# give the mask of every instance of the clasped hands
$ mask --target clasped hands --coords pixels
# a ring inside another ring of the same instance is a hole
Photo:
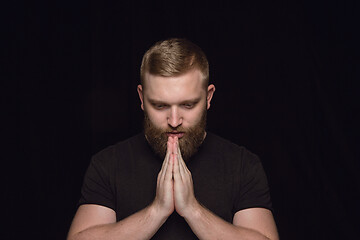
[[[157,182],[156,196],[153,203],[159,211],[159,213],[166,217],[170,216],[174,209],[180,215],[185,218],[194,212],[195,208],[199,205],[194,195],[193,183],[191,173],[188,169],[181,155],[178,139],[177,137],[169,137],[167,144],[167,152],[161,169],[158,175]]]

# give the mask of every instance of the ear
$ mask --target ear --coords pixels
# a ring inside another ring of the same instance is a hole
[[[211,83],[208,87],[207,92],[207,109],[211,108],[210,107],[210,103],[212,99],[213,95],[215,91],[215,86],[212,84]]]
[[[144,103],[143,94],[143,90],[142,85],[138,85],[137,87],[137,91],[141,102],[141,109],[144,110]]]

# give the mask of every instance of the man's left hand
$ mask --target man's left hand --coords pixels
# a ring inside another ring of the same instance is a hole
[[[181,152],[179,146],[178,137],[173,137],[175,138],[170,137],[169,139],[171,148],[171,160],[174,165],[173,169],[174,189],[174,193],[175,209],[179,215],[186,218],[190,214],[192,214],[199,205],[199,204],[195,197],[194,193],[193,182],[192,178],[191,173],[187,167],[181,155]]]

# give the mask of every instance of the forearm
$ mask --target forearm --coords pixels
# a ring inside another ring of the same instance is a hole
[[[68,240],[92,240],[111,239],[115,240],[130,239],[149,239],[153,236],[166,220],[167,217],[161,217],[158,213],[156,209],[152,204],[142,210],[118,222],[114,223],[98,225],[93,226],[81,231],[77,233],[69,233]]]
[[[199,204],[190,212],[188,216],[185,216],[185,219],[191,228],[198,238],[203,240],[222,239],[252,240],[270,240],[271,238],[264,235],[257,231],[247,228],[234,225],[224,220],[217,216],[213,213]]]

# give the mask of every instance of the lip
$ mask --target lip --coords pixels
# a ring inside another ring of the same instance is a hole
[[[169,132],[167,133],[168,137],[176,137],[180,138],[184,136],[185,133],[183,132]]]

